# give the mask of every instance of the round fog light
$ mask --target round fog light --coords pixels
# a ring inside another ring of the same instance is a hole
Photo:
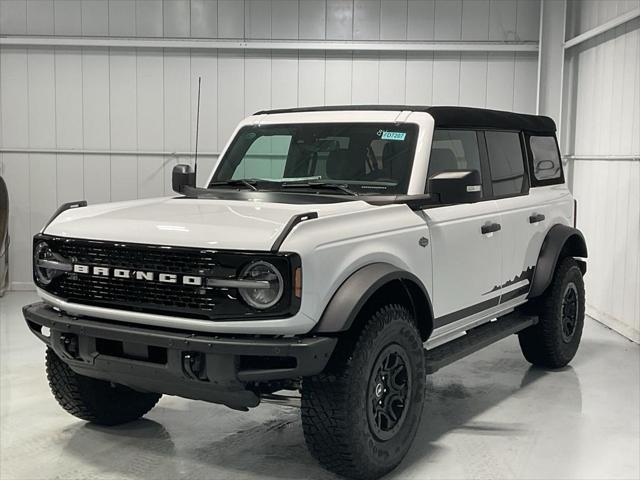
[[[284,284],[282,276],[275,266],[265,261],[258,261],[248,265],[240,274],[240,279],[247,281],[263,283],[260,287],[250,288],[240,288],[239,292],[243,299],[251,306],[258,309],[266,309],[273,306],[281,299],[283,292]]]

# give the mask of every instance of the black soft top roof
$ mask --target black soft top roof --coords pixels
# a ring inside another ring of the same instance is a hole
[[[434,118],[436,127],[451,128],[475,128],[521,130],[536,133],[553,134],[556,130],[555,122],[549,117],[478,108],[451,106],[422,106],[400,105],[344,105],[342,106],[325,106],[267,110],[256,112],[254,115],[305,112],[340,111],[362,111],[366,110],[379,111],[413,111],[426,112]]]

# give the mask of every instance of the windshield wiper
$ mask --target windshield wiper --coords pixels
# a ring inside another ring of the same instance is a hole
[[[243,186],[248,188],[254,191],[258,191],[257,185],[257,180],[251,179],[235,179],[237,180],[216,181],[209,184],[208,188],[223,186],[237,187],[241,187]]]
[[[287,183],[284,183],[279,186],[282,188],[303,188],[320,189],[324,189],[337,190],[345,194],[353,196],[357,196],[359,194],[354,191],[348,188],[346,185],[326,182],[291,182]]]
[[[273,180],[251,179],[239,179],[211,182],[208,187],[209,189],[217,187],[245,187],[254,191],[259,191],[257,186],[259,182],[265,182],[274,185],[276,189],[298,188],[307,189],[325,189],[338,191],[351,196],[356,196],[359,194],[350,189],[346,185],[327,182],[312,182],[304,181],[280,182]]]

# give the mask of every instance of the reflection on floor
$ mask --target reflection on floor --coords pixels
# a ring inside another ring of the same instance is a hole
[[[521,355],[514,336],[446,368],[429,378],[427,400],[417,438],[404,463],[390,476],[394,478],[475,478],[486,479],[529,478],[640,478],[640,347],[589,319],[581,348],[571,367],[552,373],[529,367]],[[245,414],[219,406],[166,396],[145,419],[115,428],[96,427],[78,420],[62,411],[49,393],[43,365],[44,346],[26,330],[19,307],[36,299],[33,293],[11,293],[0,301],[0,447],[0,479],[72,478],[95,479],[169,479],[334,478],[315,463],[306,450],[297,410],[265,404]]]

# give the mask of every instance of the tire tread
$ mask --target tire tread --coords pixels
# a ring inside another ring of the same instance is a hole
[[[132,421],[142,416],[151,410],[161,398],[161,394],[137,392],[126,387],[118,386],[114,387],[108,382],[87,377],[78,374],[59,358],[52,349],[48,348],[46,354],[46,369],[48,382],[52,393],[61,407],[75,417],[94,423],[104,425],[115,425]]]
[[[572,257],[566,257],[559,260],[552,282],[543,296],[535,301],[535,310],[539,317],[539,323],[525,330],[519,334],[519,340],[522,352],[527,360],[534,365],[554,369],[563,367],[568,363],[566,351],[559,347],[559,343],[557,321],[558,309],[562,301],[564,279],[571,274],[573,268],[579,275],[580,281],[575,282],[578,292],[579,302],[583,302],[579,307],[579,312],[584,312],[584,286],[581,273],[577,263]],[[578,342],[582,327],[576,332]]]
[[[368,469],[358,457],[358,453],[354,448],[352,421],[345,406],[349,399],[349,386],[359,379],[368,378],[368,372],[364,371],[365,362],[353,361],[358,352],[371,351],[376,337],[388,324],[399,319],[404,320],[418,338],[420,334],[408,311],[400,305],[391,304],[384,306],[375,313],[364,326],[353,348],[353,355],[349,356],[346,363],[335,371],[321,374],[303,379],[303,398],[301,411],[302,423],[306,444],[311,454],[324,468],[337,474],[348,478],[365,479],[376,478],[395,468],[396,464],[390,464],[383,473],[376,469]]]

